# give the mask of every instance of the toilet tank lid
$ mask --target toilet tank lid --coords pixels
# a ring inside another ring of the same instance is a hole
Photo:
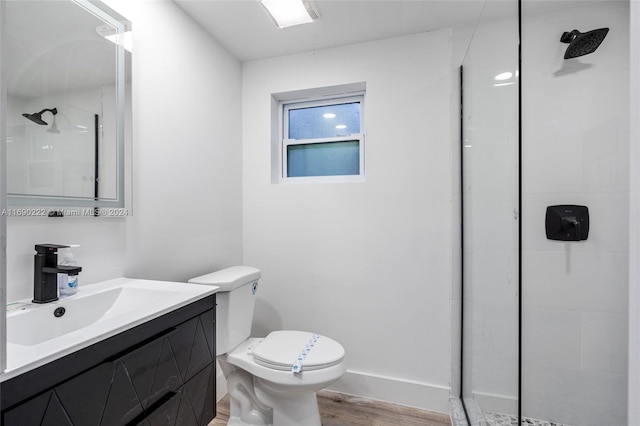
[[[234,266],[211,273],[190,279],[188,282],[193,284],[214,285],[220,287],[220,291],[230,291],[245,284],[248,284],[258,280],[261,276],[261,273],[259,269],[247,266]]]

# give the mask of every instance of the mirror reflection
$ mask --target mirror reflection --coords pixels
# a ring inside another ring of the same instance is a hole
[[[102,201],[118,203],[122,207],[124,99],[125,85],[130,86],[129,58],[124,56],[126,51],[117,41],[122,42],[122,35],[127,29],[118,17],[112,17],[87,1],[6,1],[7,149],[7,193],[12,204],[74,205],[73,200]]]

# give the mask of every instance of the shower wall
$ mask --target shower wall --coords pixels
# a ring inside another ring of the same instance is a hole
[[[628,257],[628,107],[629,3],[613,1],[576,3],[522,0],[522,188],[523,205],[522,272],[523,277],[522,362],[522,416],[579,426],[626,425]],[[589,239],[578,244],[546,240],[544,222],[546,206],[555,204],[578,204],[589,206],[591,222]],[[610,33],[595,53],[575,59],[562,60],[567,45],[559,42],[562,32],[577,29],[583,32],[609,26]]]

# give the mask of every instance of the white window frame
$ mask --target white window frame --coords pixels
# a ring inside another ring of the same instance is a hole
[[[280,110],[282,115],[282,126],[280,130],[281,139],[281,174],[280,179],[281,183],[334,183],[363,182],[365,179],[365,143],[364,124],[365,92],[352,93],[348,96],[324,98],[309,101],[303,100],[282,102]],[[359,175],[351,175],[313,176],[293,177],[288,177],[288,147],[294,145],[307,145],[320,143],[345,142],[348,141],[358,141],[359,151]],[[350,135],[346,136],[304,139],[297,140],[288,138],[289,125],[289,110],[322,106],[345,104],[355,102],[360,103],[360,133]]]

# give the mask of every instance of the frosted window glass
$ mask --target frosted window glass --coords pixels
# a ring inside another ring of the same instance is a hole
[[[359,175],[360,171],[359,150],[359,140],[354,141],[333,142],[309,144],[291,145],[287,147],[287,173],[288,177],[324,176]]]
[[[360,133],[360,115],[361,113],[360,102],[349,103],[294,109],[289,110],[288,120],[289,126],[288,131],[289,139],[307,139],[346,136],[354,134]]]

